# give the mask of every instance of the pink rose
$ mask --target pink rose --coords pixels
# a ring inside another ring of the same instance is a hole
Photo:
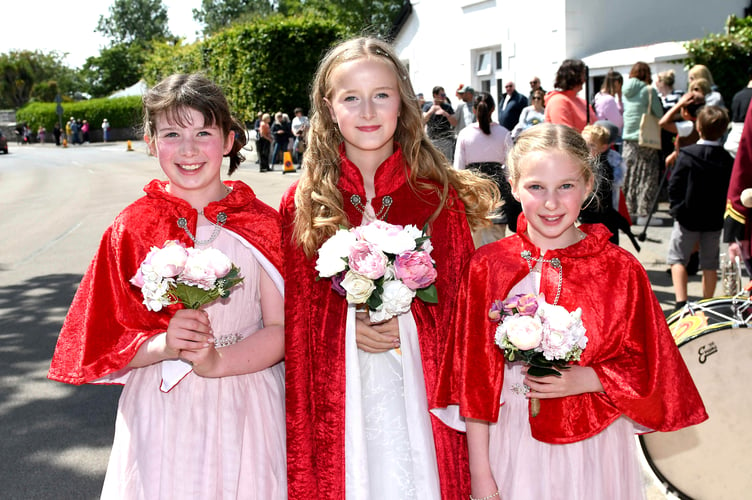
[[[416,290],[428,287],[436,280],[437,274],[434,264],[429,254],[423,251],[407,251],[397,256],[394,262],[395,274],[396,278],[402,281],[406,286],[412,290]]]
[[[161,276],[167,278],[175,277],[182,272],[188,258],[188,254],[186,248],[177,242],[172,240],[166,242],[162,248],[151,254],[151,265],[154,271]]]
[[[504,330],[508,341],[520,350],[528,350],[533,349],[539,346],[541,342],[543,334],[543,329],[540,319],[536,316],[526,316],[516,315],[505,318],[501,326]]]
[[[178,278],[178,281],[184,283],[196,286],[205,290],[209,290],[215,286],[216,279],[223,277],[231,270],[232,264],[228,257],[218,250],[213,248],[202,250],[194,248],[188,250],[188,258],[182,273]]]
[[[351,270],[369,279],[378,279],[384,275],[388,262],[387,256],[374,245],[364,240],[361,240],[354,243],[351,249],[349,257],[349,265]]]

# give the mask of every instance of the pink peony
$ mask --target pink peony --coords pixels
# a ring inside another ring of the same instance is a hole
[[[170,241],[166,242],[162,248],[151,254],[151,265],[154,271],[161,276],[167,278],[171,278],[176,276],[182,272],[188,258],[188,253],[185,247],[176,241]]]
[[[520,350],[526,350],[533,349],[540,346],[543,335],[543,330],[541,322],[539,318],[535,316],[526,316],[516,315],[505,318],[501,326],[504,330],[508,341]]]
[[[178,281],[186,284],[193,285],[205,290],[209,290],[215,286],[216,279],[223,277],[231,270],[232,264],[228,257],[218,250],[213,248],[209,248],[202,250],[191,247],[188,251],[188,257],[182,274],[178,277]]]
[[[378,279],[384,275],[388,262],[388,257],[374,245],[364,240],[361,240],[354,243],[351,249],[349,257],[349,265],[351,270],[361,275],[370,279]]]
[[[406,286],[412,290],[416,290],[428,287],[436,280],[437,274],[434,264],[429,254],[423,251],[407,251],[397,256],[394,262],[395,274],[396,278],[402,281]]]

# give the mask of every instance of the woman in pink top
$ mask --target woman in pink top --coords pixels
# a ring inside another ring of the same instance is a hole
[[[588,123],[594,123],[596,116],[593,110],[584,99],[577,96],[585,82],[585,65],[582,60],[567,59],[561,65],[557,71],[556,79],[554,84],[557,90],[552,91],[546,96],[545,107],[545,122],[567,125],[580,133]]]
[[[598,120],[606,120],[612,123],[618,127],[620,136],[623,126],[623,107],[621,93],[623,82],[623,78],[620,73],[612,69],[607,73],[599,93],[594,96],[594,107]]]

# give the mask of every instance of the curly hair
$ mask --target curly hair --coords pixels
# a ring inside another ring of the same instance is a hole
[[[584,75],[586,67],[582,60],[572,59],[568,59],[563,61],[557,71],[554,86],[559,89],[564,90],[568,90],[572,89],[578,85],[584,83]]]
[[[143,133],[153,142],[156,135],[156,118],[162,115],[166,116],[167,120],[180,126],[184,126],[190,122],[187,110],[194,109],[202,114],[205,126],[217,125],[225,136],[231,132],[235,133],[232,149],[224,156],[230,159],[228,175],[232,174],[245,159],[240,152],[247,142],[244,126],[231,114],[226,97],[219,86],[200,73],[191,74],[172,74],[147,91],[143,98]]]
[[[394,139],[401,147],[409,169],[408,184],[416,194],[436,192],[441,200],[436,210],[427,222],[432,223],[445,207],[451,186],[456,190],[465,207],[465,211],[471,227],[480,227],[487,224],[486,216],[498,204],[499,194],[495,184],[489,180],[480,178],[468,171],[455,170],[425,135],[421,111],[406,68],[398,58],[390,45],[383,41],[370,37],[359,37],[341,43],[329,51],[320,63],[312,83],[309,143],[303,161],[303,173],[294,196],[296,209],[293,235],[308,257],[312,257],[323,242],[341,226],[349,225],[343,206],[344,200],[337,186],[340,175],[340,161],[339,146],[344,140],[324,101],[332,96],[331,73],[343,63],[370,58],[389,62],[397,77],[401,106]]]

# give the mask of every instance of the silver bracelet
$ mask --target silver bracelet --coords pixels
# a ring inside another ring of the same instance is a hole
[[[470,500],[491,500],[491,499],[496,497],[500,497],[500,490],[497,490],[496,492],[487,496],[478,498],[474,497],[471,495],[469,495]]]

